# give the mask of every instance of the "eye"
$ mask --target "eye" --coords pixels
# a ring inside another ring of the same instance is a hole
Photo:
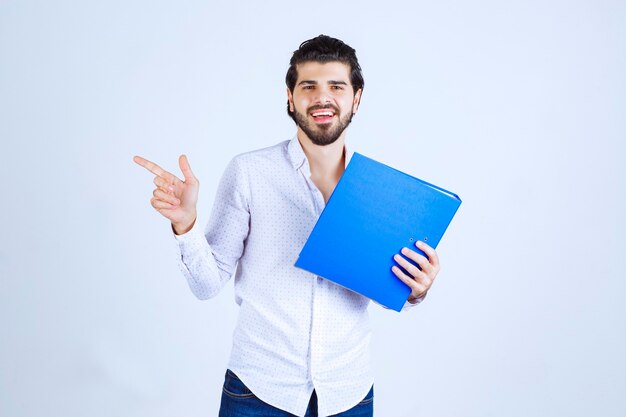
[[[313,85],[304,85],[302,88],[305,90],[313,90],[315,86]]]
[[[331,89],[336,90],[342,90],[344,89],[342,85],[333,85],[332,84]]]

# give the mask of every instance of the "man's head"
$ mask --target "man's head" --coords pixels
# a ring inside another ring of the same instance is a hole
[[[286,78],[288,99],[287,108],[288,113],[314,144],[327,145],[337,140],[350,122],[357,109],[364,84],[360,66],[356,57],[355,50],[340,40],[322,35],[302,43],[292,56]]]

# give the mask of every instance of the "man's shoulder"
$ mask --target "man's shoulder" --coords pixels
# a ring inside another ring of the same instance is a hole
[[[254,166],[260,163],[277,163],[284,159],[286,154],[287,148],[290,140],[286,140],[271,146],[238,154],[232,159],[232,163],[246,165],[251,164]]]

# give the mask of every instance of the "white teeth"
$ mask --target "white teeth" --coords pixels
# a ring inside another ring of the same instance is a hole
[[[314,117],[325,116],[333,116],[333,113],[331,112],[320,112],[316,113],[312,113],[313,118]]]

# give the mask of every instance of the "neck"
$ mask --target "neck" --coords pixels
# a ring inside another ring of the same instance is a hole
[[[314,144],[302,130],[298,129],[297,137],[303,149],[309,163],[312,178],[338,178],[343,174],[345,167],[345,157],[344,153],[345,143],[345,131],[337,140],[331,144],[324,146]]]

